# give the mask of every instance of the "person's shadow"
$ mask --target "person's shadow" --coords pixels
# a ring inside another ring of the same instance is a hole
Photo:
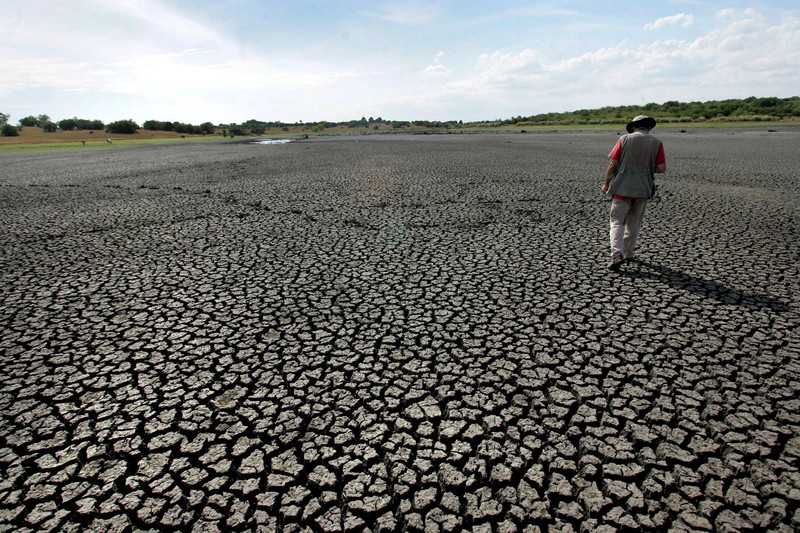
[[[752,309],[760,309],[767,308],[777,312],[785,312],[790,309],[789,305],[785,302],[766,295],[748,293],[740,290],[724,286],[714,281],[691,275],[660,265],[653,264],[645,261],[637,260],[633,263],[625,266],[619,273],[631,278],[650,279],[664,283],[674,288],[692,292],[718,301],[725,304],[736,305]]]

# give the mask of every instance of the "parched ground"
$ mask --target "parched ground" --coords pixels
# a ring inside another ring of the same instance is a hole
[[[666,143],[668,162],[660,203],[648,207],[638,261],[617,274],[607,272],[607,201],[598,193],[616,132],[362,136],[310,139],[276,146],[225,142],[97,151],[0,156],[0,531],[594,531],[645,530],[792,531],[800,528],[800,223],[800,132],[759,130],[655,131]]]

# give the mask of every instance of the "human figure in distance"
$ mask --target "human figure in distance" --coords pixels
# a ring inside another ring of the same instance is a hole
[[[610,215],[610,233],[611,259],[607,269],[618,272],[623,263],[633,261],[636,244],[642,223],[647,200],[655,195],[655,174],[666,172],[666,161],[663,143],[649,132],[656,126],[656,120],[644,114],[636,117],[626,125],[627,135],[621,136],[608,156],[610,160],[601,192],[612,196]]]

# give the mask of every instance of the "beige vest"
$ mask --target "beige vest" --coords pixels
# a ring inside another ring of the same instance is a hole
[[[638,131],[621,137],[622,150],[619,166],[608,191],[609,195],[617,195],[638,198],[651,198],[655,193],[654,170],[656,166],[656,159],[661,143],[659,139],[647,133]]]

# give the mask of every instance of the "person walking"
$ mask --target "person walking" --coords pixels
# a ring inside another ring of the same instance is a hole
[[[644,114],[636,117],[626,125],[627,135],[621,136],[608,156],[610,160],[601,193],[611,195],[612,199],[610,214],[610,233],[611,259],[607,269],[618,272],[623,263],[632,261],[643,218],[647,200],[655,195],[655,173],[664,173],[666,169],[666,161],[663,143],[649,132],[656,126],[656,120]]]

